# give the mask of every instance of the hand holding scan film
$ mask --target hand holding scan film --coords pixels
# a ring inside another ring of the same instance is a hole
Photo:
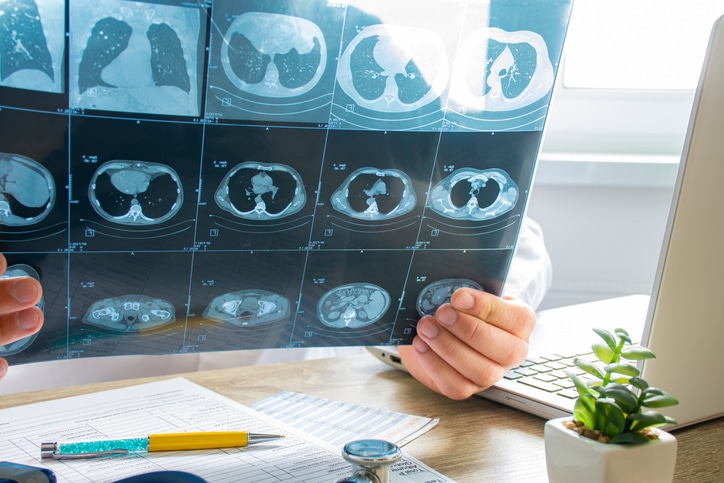
[[[40,302],[42,295],[42,289],[39,282],[33,277],[23,273],[15,274],[13,267],[8,268],[7,262],[4,256],[0,253],[0,356],[14,353],[15,347],[21,345],[41,329],[43,322],[43,311],[35,305]],[[0,379],[6,374],[8,366],[6,360],[0,357]]]
[[[411,346],[400,346],[399,351],[406,367],[414,377],[430,388],[453,399],[464,399],[489,387],[502,377],[506,371],[522,362],[527,353],[529,337],[535,325],[535,314],[531,308],[519,300],[511,298],[502,298],[477,290],[465,288],[454,293],[449,304],[442,305],[433,316],[427,315],[418,322],[417,335]]]

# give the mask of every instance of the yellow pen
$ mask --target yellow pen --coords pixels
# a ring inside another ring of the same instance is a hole
[[[89,441],[47,442],[41,443],[41,458],[58,460],[90,458],[117,455],[124,455],[134,452],[150,452],[213,449],[235,447],[244,447],[250,444],[266,442],[284,438],[284,435],[251,433],[243,431],[228,431],[226,432],[197,432],[152,434],[145,437],[121,439],[106,439]]]

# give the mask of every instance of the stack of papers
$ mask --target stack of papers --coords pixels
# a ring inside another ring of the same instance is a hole
[[[402,446],[435,426],[439,420],[337,401],[289,391],[284,391],[251,405],[252,408],[277,420],[283,422],[340,448],[349,442],[359,439],[381,439]]]
[[[0,411],[0,454],[3,460],[27,465],[45,467],[55,472],[59,482],[112,482],[135,474],[163,470],[184,471],[198,475],[211,483],[222,482],[303,481],[310,483],[329,483],[351,474],[350,465],[343,460],[338,447],[182,378],[176,378],[163,381],[23,406]],[[148,453],[70,461],[40,460],[40,442],[133,437],[143,436],[153,433],[199,431],[226,431],[243,430],[261,433],[280,433],[287,436],[282,440],[241,448]],[[452,481],[405,454],[402,460],[391,469],[391,477],[397,483],[432,481],[443,483]]]

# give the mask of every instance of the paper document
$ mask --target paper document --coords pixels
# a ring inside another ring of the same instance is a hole
[[[210,482],[264,482],[303,481],[307,483],[330,483],[351,473],[351,466],[342,459],[338,448],[183,378],[169,380],[0,410],[0,454],[3,460],[47,468],[55,472],[59,482],[112,482],[131,475],[153,471],[166,470],[186,471],[200,476]],[[59,440],[79,440],[141,436],[151,433],[244,430],[262,433],[280,433],[286,435],[284,439],[271,443],[239,448],[149,453],[70,461],[40,460],[40,442]],[[392,470],[395,482],[404,483],[431,481],[443,483],[453,481],[406,455]]]
[[[341,448],[348,442],[357,439],[382,439],[401,446],[430,430],[437,424],[439,420],[353,404],[287,391],[283,391],[250,405],[256,410]]]

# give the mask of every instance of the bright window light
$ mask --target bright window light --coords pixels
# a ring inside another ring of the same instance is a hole
[[[711,29],[715,20],[724,13],[724,0],[576,0],[567,38],[563,79],[566,88],[669,90],[696,89]]]

